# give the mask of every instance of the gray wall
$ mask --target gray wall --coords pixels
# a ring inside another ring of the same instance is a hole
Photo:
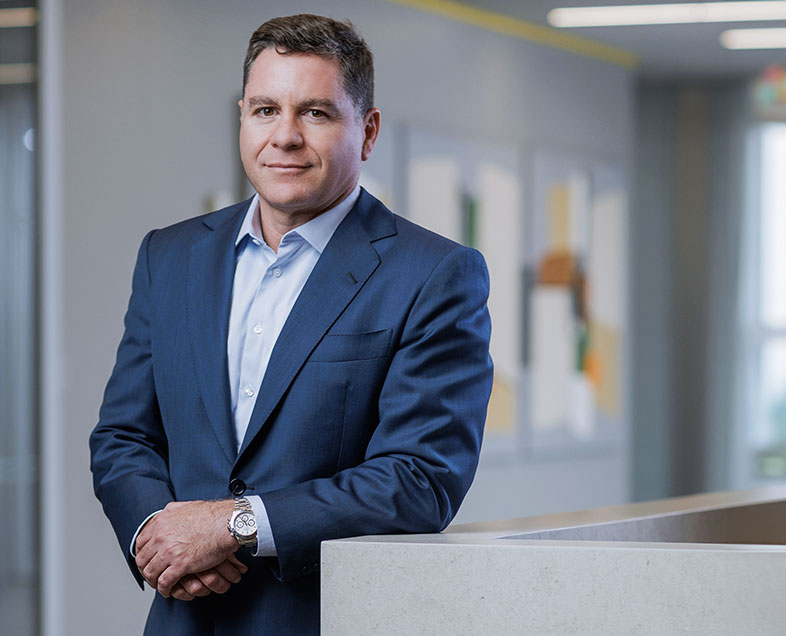
[[[633,250],[637,255],[632,296],[635,351],[633,377],[634,390],[633,433],[633,498],[642,500],[747,486],[736,477],[745,451],[735,446],[739,432],[740,344],[739,313],[745,204],[746,134],[753,122],[748,105],[747,81],[741,78],[715,82],[683,81],[646,81],[637,86],[636,145],[636,190],[632,232]]]
[[[46,497],[62,510],[57,527],[46,530],[48,634],[139,634],[150,598],[139,592],[127,571],[109,526],[91,492],[87,444],[120,336],[136,249],[145,231],[202,212],[205,198],[216,192],[237,190],[236,110],[245,44],[254,27],[271,16],[307,10],[354,20],[377,55],[377,101],[383,112],[382,145],[393,121],[487,140],[519,143],[525,151],[537,145],[571,149],[625,163],[630,157],[633,117],[631,72],[599,62],[517,40],[382,1],[286,2],[151,0],[49,0],[51,20],[61,11],[63,29],[51,39],[49,57],[61,65],[62,103],[52,94],[45,97],[62,106],[62,141],[49,174],[61,170],[62,195],[49,203],[61,227],[50,255],[48,287],[58,290],[63,301],[47,303],[62,339],[55,338],[43,361],[52,370],[45,417],[50,432],[45,479]],[[506,466],[484,465],[460,515],[463,522],[621,502],[628,498],[628,454],[622,449],[571,462],[516,463]],[[58,116],[50,111],[53,127]]]

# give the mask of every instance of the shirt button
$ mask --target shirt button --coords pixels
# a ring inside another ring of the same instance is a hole
[[[273,271],[273,273],[274,277],[279,278],[281,277],[282,273],[281,269],[279,268],[275,268]]]
[[[255,334],[259,334],[263,332],[262,324],[258,322],[253,326],[253,330]]]
[[[254,238],[253,237],[252,241],[256,246],[260,246],[261,244],[261,243],[258,239]]]
[[[251,397],[253,397],[255,393],[254,389],[249,385],[244,388],[244,392],[246,396]]]

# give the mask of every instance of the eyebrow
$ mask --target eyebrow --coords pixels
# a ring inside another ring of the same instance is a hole
[[[332,117],[339,117],[341,113],[335,102],[329,99],[323,99],[315,98],[299,102],[296,106],[298,111],[306,110],[314,108],[327,111]],[[254,96],[247,99],[251,108],[262,106],[278,105],[278,102],[273,98],[265,96]]]
[[[256,106],[276,104],[276,100],[265,96],[256,96],[248,98],[248,102],[251,107],[256,107]]]

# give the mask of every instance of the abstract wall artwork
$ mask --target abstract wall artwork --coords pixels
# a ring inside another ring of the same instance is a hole
[[[623,431],[627,319],[627,209],[624,175],[621,169],[560,154],[539,152],[534,157],[533,207],[530,220],[523,280],[525,306],[523,364],[525,371],[525,421],[531,448],[536,451],[563,448],[585,443],[604,444],[618,442]]]

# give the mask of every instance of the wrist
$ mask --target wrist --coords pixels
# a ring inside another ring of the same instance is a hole
[[[216,526],[221,545],[226,549],[232,552],[236,552],[239,546],[237,541],[227,530],[227,525],[234,509],[234,499],[228,499],[215,502],[217,506],[216,521]]]

